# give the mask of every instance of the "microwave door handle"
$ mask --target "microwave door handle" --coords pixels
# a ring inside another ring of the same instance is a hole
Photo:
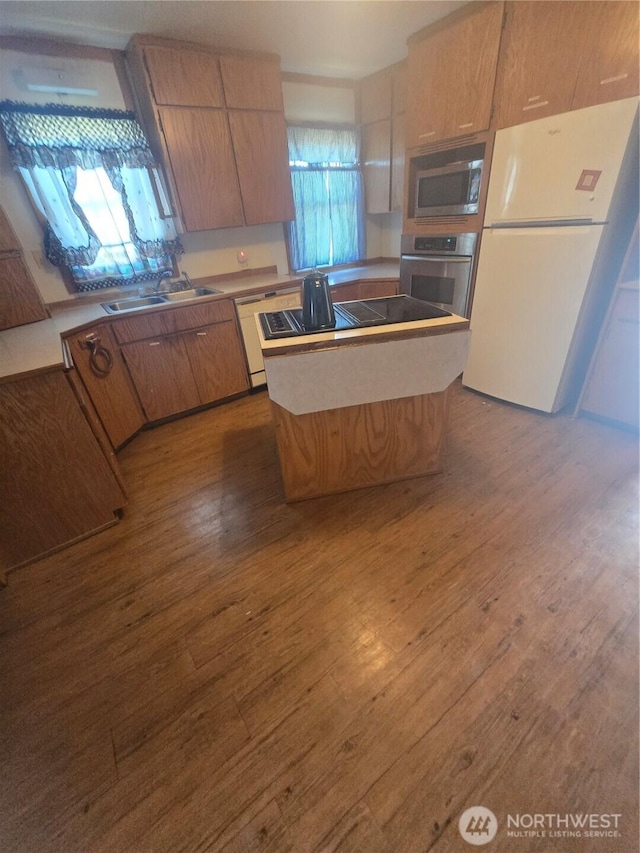
[[[402,261],[430,261],[440,263],[450,263],[469,264],[471,261],[471,256],[457,256],[453,257],[449,256],[445,257],[440,256],[422,255],[404,255],[400,256]]]

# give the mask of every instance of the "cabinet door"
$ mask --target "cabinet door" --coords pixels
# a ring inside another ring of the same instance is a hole
[[[392,111],[392,77],[390,72],[385,71],[363,79],[360,84],[360,123],[367,124],[390,118]]]
[[[13,251],[21,252],[22,248],[4,211],[1,207],[0,210],[0,252]]]
[[[398,291],[398,281],[366,281],[364,280],[359,283],[359,299],[368,299],[379,298],[397,295]]]
[[[405,155],[405,114],[396,114],[393,119],[392,128],[391,190],[391,210],[395,212],[399,212],[404,210],[404,177]]]
[[[141,428],[145,420],[140,404],[123,361],[120,349],[108,325],[100,325],[77,334],[67,340],[74,363],[113,447],[117,448]]]
[[[418,146],[441,139],[453,138],[483,131],[489,127],[502,23],[503,3],[478,4],[477,10],[472,3],[465,12],[423,39],[410,44],[408,64],[408,147]]]
[[[122,349],[123,353],[148,420],[152,421],[200,406],[200,399],[185,346],[180,335],[176,335],[126,344]]]
[[[144,51],[144,59],[156,104],[164,105],[211,107],[224,107],[224,99],[217,56],[211,53],[197,50],[159,46],[145,46]]]
[[[281,81],[280,65],[279,61],[259,58],[224,55],[219,58],[226,103],[228,108],[241,109],[280,111],[284,110]]]
[[[586,25],[582,54],[577,83],[572,102],[572,110],[602,103],[631,97],[639,93],[639,53],[638,49],[639,5],[635,2],[600,2],[596,1],[581,5]]]
[[[159,112],[176,189],[179,199],[183,222],[187,231],[196,231],[243,225],[242,203],[237,177],[235,160],[225,112],[221,110],[176,109],[164,108]]]
[[[585,45],[585,25],[589,4],[572,0],[553,2],[546,0],[520,0],[507,3],[507,17],[496,91],[497,128],[504,128],[551,115],[559,114],[570,110],[582,55],[585,50],[591,50],[591,45]]]
[[[282,114],[274,112],[232,110],[228,113],[246,224],[250,225],[271,222],[281,222],[293,219],[295,215],[288,158],[288,149],[285,120]]]
[[[365,191],[366,213],[371,214],[390,212],[391,150],[391,123],[389,119],[362,126],[362,167]]]
[[[49,317],[49,313],[43,304],[34,281],[21,255],[17,254],[0,256],[0,330],[39,321]]]
[[[333,303],[337,303],[358,300],[360,297],[360,286],[359,282],[354,282],[349,284],[334,286],[330,288],[331,299]]]
[[[229,321],[184,334],[184,341],[200,398],[202,404],[216,401],[248,390],[249,384],[246,364],[235,322]]]

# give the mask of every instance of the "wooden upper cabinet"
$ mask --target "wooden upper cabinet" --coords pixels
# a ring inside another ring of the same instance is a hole
[[[405,145],[405,125],[406,119],[405,114],[399,114],[394,116],[392,124],[391,157],[391,211],[398,212],[403,211],[404,187]]]
[[[394,115],[404,113],[406,108],[407,69],[407,65],[404,61],[392,67],[391,75],[392,79],[392,111]]]
[[[288,163],[288,146],[284,114],[265,111],[243,110],[229,110],[229,121],[246,225],[251,225],[277,221],[291,221],[295,216],[290,174]]]
[[[217,56],[207,51],[159,46],[144,46],[144,60],[151,85],[154,99],[157,105],[207,107],[224,107],[224,97]]]
[[[22,247],[2,208],[0,208],[0,252],[22,252]]]
[[[360,84],[360,124],[368,124],[390,118],[392,111],[392,78],[390,73],[385,70],[363,79]]]
[[[365,198],[366,212],[370,214],[390,212],[391,172],[391,119],[385,119],[380,121],[362,126],[362,149],[361,158],[365,189]]]
[[[244,225],[242,204],[236,171],[236,166],[226,112],[219,110],[185,109],[165,108],[158,110],[165,139],[175,186],[179,200],[183,222],[188,232]]]
[[[640,6],[635,2],[603,2],[596,0],[587,4],[581,3],[582,13],[586,21],[582,53],[577,82],[572,101],[572,110],[634,96],[639,94],[639,51],[638,42]]]
[[[284,109],[281,80],[280,63],[277,59],[264,59],[257,57],[222,55],[219,59],[226,103],[227,108],[265,110],[282,112]]]
[[[49,312],[43,303],[37,286],[24,260],[21,245],[3,210],[0,207],[0,330],[27,324],[50,318]]]
[[[503,16],[503,3],[499,2],[471,3],[421,34],[416,35],[409,41],[407,115],[407,147],[416,147],[440,140],[472,134],[485,130],[489,127]]]
[[[565,112],[570,110],[583,52],[592,48],[585,44],[588,27],[588,8],[592,3],[548,0],[520,0],[506,4],[506,22],[496,89],[496,128],[498,129]]]

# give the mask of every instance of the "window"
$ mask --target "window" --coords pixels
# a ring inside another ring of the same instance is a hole
[[[98,110],[54,105],[38,106],[3,102],[0,106],[0,116],[14,167],[19,171],[45,223],[44,245],[47,258],[54,264],[68,270],[76,290],[85,291],[157,278],[159,271],[172,266],[172,256],[183,251],[176,234],[156,166],[141,129],[132,114],[114,110]]]
[[[355,129],[288,127],[289,151],[296,219],[289,226],[289,239],[292,265],[295,270],[347,263],[361,259],[364,255],[364,223],[362,178],[359,162],[358,134]]]

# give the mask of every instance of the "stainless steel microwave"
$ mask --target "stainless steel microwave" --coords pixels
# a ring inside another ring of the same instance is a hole
[[[437,168],[422,170],[416,174],[414,217],[474,214],[478,212],[478,207],[483,163],[482,159],[453,163]]]

